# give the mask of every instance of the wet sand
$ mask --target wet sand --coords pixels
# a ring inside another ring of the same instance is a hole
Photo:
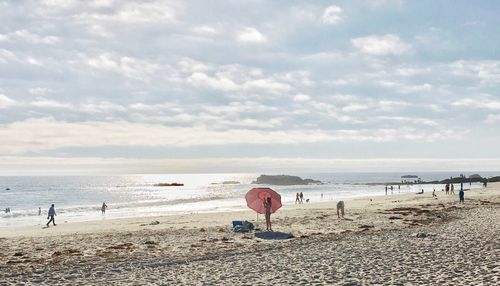
[[[279,241],[258,239],[251,233],[243,234],[230,232],[230,224],[233,219],[245,219],[255,222],[256,216],[252,211],[125,219],[68,224],[62,223],[44,230],[40,226],[0,229],[0,285],[39,284],[63,285],[70,284],[94,284],[98,283],[148,285],[154,284],[175,285],[438,285],[499,285],[500,279],[500,184],[491,184],[485,189],[465,191],[466,204],[458,204],[458,196],[447,196],[440,191],[436,200],[431,193],[422,195],[410,194],[346,200],[346,219],[337,219],[334,201],[285,206],[273,216],[273,227],[276,231],[293,233],[294,239]]]

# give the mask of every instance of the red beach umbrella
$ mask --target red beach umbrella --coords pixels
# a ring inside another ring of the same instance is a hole
[[[247,206],[252,209],[258,213],[263,214],[265,213],[264,200],[270,197],[271,199],[271,213],[273,213],[277,210],[282,206],[281,200],[281,196],[276,192],[270,188],[254,188],[246,193],[245,198],[247,202]]]

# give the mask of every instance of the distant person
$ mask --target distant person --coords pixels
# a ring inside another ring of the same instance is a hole
[[[459,203],[464,203],[464,190],[460,190],[459,193]]]
[[[340,215],[341,215],[343,219],[344,217],[345,209],[345,205],[343,200],[341,200],[337,202],[337,214],[339,219],[340,219]]]
[[[437,197],[436,192],[435,194],[436,190],[434,188],[433,191],[432,195],[433,197]]]
[[[271,217],[271,210],[272,204],[271,197],[269,197],[264,200],[265,215],[266,225],[266,230],[268,231],[272,231],[271,222],[270,215]]]
[[[48,228],[51,221],[55,227],[56,226],[55,221],[54,215],[55,217],[56,215],[55,208],[54,204],[52,204],[48,211],[48,215],[47,219],[51,218],[50,219],[47,223],[47,226]]]
[[[323,199],[323,193],[321,193],[321,199]]]
[[[385,189],[385,195],[387,195],[388,188],[386,184]]]
[[[297,191],[296,196],[295,204],[300,203],[300,195]]]
[[[418,194],[424,194],[424,189],[422,189],[421,192],[415,193]]]
[[[104,215],[108,206],[104,203],[106,202],[103,202],[101,209],[102,215]]]
[[[454,184],[451,184],[450,189],[450,195],[454,195],[455,194],[454,191]]]
[[[446,184],[445,187],[445,192],[447,196],[449,193],[450,188],[449,184]]]
[[[39,207],[38,211],[38,215],[41,216],[41,211],[42,213],[41,208],[42,207]]]
[[[303,197],[304,197],[302,192],[300,192],[300,202],[302,205],[303,201]]]

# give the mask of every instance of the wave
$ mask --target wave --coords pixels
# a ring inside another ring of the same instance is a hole
[[[199,197],[184,199],[164,200],[166,199],[154,200],[147,200],[132,202],[109,204],[107,203],[109,209],[117,210],[124,209],[136,209],[149,207],[168,206],[180,205],[204,202],[215,200],[231,199],[224,196],[211,196],[209,197]],[[81,205],[79,206],[71,206],[58,208],[56,205],[56,213],[61,214],[82,214],[96,212],[101,212],[101,205]],[[38,209],[23,210],[13,210],[9,213],[1,214],[0,218],[6,219],[24,217],[35,217],[39,216]],[[47,211],[45,209],[40,216],[43,217],[47,215]]]

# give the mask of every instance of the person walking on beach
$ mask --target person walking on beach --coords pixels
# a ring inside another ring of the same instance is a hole
[[[385,189],[385,195],[387,195],[388,188],[386,184]]]
[[[445,187],[445,192],[447,196],[449,194],[449,190],[450,188],[449,184],[446,184]]]
[[[102,215],[104,215],[108,206],[104,203],[106,202],[103,202],[101,209]]]
[[[459,203],[464,203],[464,191],[463,189],[459,191]]]
[[[48,228],[51,221],[55,227],[56,226],[55,221],[54,215],[55,217],[56,215],[55,208],[54,204],[52,204],[48,211],[48,215],[47,219],[51,218],[50,219],[47,223],[47,226]]]
[[[302,192],[300,192],[300,202],[302,205],[303,201],[303,197],[304,197]]]
[[[343,200],[341,200],[337,202],[337,213],[339,220],[340,218],[340,213],[342,216],[342,218],[344,218],[345,208],[344,210],[345,206],[345,205]]]
[[[41,216],[41,207],[39,207],[38,211],[38,215]]]
[[[264,201],[265,214],[266,226],[266,230],[268,231],[272,231],[271,222],[270,215],[271,217],[271,208],[272,204],[271,197],[267,197]]]
[[[295,204],[300,203],[300,195],[297,191],[296,196]]]
[[[454,191],[454,184],[451,184],[450,189],[450,195],[454,195],[455,194]]]

